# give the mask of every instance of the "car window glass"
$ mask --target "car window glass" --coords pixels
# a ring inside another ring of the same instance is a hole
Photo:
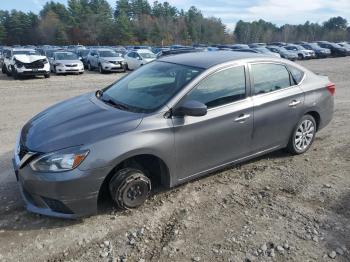
[[[202,81],[186,96],[186,100],[195,100],[206,104],[208,108],[212,108],[218,106],[234,102],[239,100],[245,98],[246,93],[245,76],[245,71],[243,66],[226,69],[211,75]]]
[[[288,68],[296,84],[299,84],[301,81],[304,75],[304,72],[301,70],[297,69],[297,68],[292,66],[288,66]]]
[[[203,71],[203,69],[163,62],[154,62],[143,66],[139,69],[123,78],[107,89],[103,92],[117,101],[128,106],[133,110],[140,112],[150,112],[162,106],[180,90],[199,74]]]
[[[290,80],[290,76],[288,71],[284,65],[263,63],[261,64],[255,64],[251,65],[252,72],[252,76],[254,80],[254,94],[260,94],[267,93],[291,86]]]

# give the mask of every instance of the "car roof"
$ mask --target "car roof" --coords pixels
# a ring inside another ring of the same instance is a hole
[[[29,48],[14,48],[11,50],[16,51],[35,51],[35,49]]]
[[[179,64],[195,67],[204,68],[209,68],[213,66],[227,62],[238,60],[258,58],[268,58],[267,56],[262,54],[242,52],[236,51],[217,51],[215,52],[203,52],[187,53],[162,57],[157,60],[160,61]]]
[[[132,51],[135,51],[133,52],[142,53],[154,53],[148,49],[136,49]]]

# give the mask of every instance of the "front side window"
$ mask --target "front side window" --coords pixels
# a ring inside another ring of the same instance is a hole
[[[204,103],[209,108],[211,108],[230,103],[246,98],[246,83],[244,66],[240,66],[223,70],[213,74],[209,76],[202,81],[192,90],[189,93],[186,97],[186,100],[195,100]]]
[[[114,104],[121,104],[128,110],[135,112],[151,112],[165,105],[172,97],[204,70],[205,69],[192,67],[188,66],[157,61],[143,66],[136,71],[126,76],[114,84],[104,90],[103,95],[101,99],[112,100]]]
[[[267,93],[281,89],[291,86],[290,76],[288,71],[284,65],[263,63],[261,64],[251,64],[251,74],[253,78],[254,82],[254,93],[255,95]]]

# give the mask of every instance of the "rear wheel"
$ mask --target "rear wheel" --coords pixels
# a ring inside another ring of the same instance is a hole
[[[305,57],[301,54],[298,54],[298,56],[299,60],[303,60],[304,58]]]
[[[137,169],[129,168],[125,168],[118,171],[112,178],[109,184],[109,188],[110,194],[115,204],[119,207],[123,209],[129,209],[136,208],[140,206],[145,202],[149,195],[151,191],[151,180],[141,171]]]
[[[301,154],[306,152],[311,146],[315,138],[316,132],[316,123],[314,118],[310,115],[306,115],[301,118],[301,119],[296,126],[290,139],[289,143],[287,147],[288,151],[293,154]]]
[[[50,78],[50,73],[48,73],[43,76],[46,78]]]
[[[2,68],[2,73],[5,74],[6,74],[7,71],[5,65],[3,65]]]
[[[90,63],[91,62],[88,62],[88,66],[87,66],[89,71],[92,71],[93,69]]]

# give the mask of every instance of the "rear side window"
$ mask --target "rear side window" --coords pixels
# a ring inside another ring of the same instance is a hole
[[[295,84],[299,84],[303,78],[304,77],[304,73],[303,71],[296,68],[292,66],[288,66],[288,68],[290,72],[295,83]]]
[[[284,65],[263,63],[261,64],[255,64],[251,65],[252,76],[254,81],[254,93],[255,95],[267,93],[282,89],[291,86],[290,75],[288,71]]]
[[[239,66],[223,70],[213,74],[209,76],[202,81],[187,95],[186,100],[195,100],[206,104],[208,108],[212,108],[237,101],[246,97],[246,86],[245,71],[243,66]]]

